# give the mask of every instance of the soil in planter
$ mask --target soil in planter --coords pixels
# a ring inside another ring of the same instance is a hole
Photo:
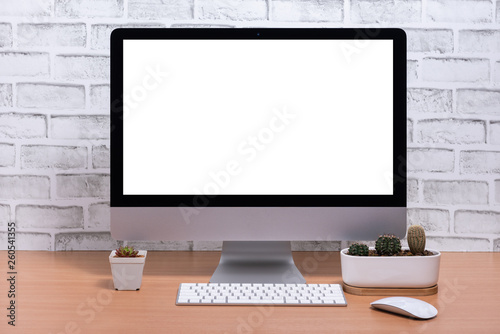
[[[426,250],[422,253],[412,254],[410,250],[403,250],[398,253],[391,256],[430,256],[435,255],[433,252]],[[367,256],[372,256],[381,257],[375,250],[369,250],[369,255]],[[389,256],[387,255],[382,255],[382,257]]]
[[[120,257],[115,255],[115,256],[112,257],[117,258],[140,258],[145,257],[144,255],[140,255],[132,257]]]

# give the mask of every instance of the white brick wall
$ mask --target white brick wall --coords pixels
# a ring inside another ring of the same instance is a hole
[[[68,228],[83,228],[83,211],[82,207],[75,206],[67,207],[46,206],[34,205],[18,205],[16,208],[16,224],[18,228],[22,229],[35,228],[42,229],[61,228],[59,229]]]
[[[0,107],[11,107],[12,105],[12,85],[10,84],[0,84]]]
[[[23,76],[32,77],[36,76],[46,78],[49,74],[49,53],[33,52],[0,52],[0,76]]]
[[[500,113],[499,104],[500,106],[500,90],[469,89],[457,89],[457,113],[466,114],[486,114],[499,115]]]
[[[55,0],[55,16],[67,18],[83,18],[106,17],[122,17],[124,10],[124,0]]]
[[[423,193],[424,202],[429,205],[448,205],[453,204],[458,205],[462,204],[473,205],[484,205],[488,203],[488,186],[487,182],[473,181],[445,181],[429,180],[424,182]]]
[[[351,0],[351,13],[350,11],[351,22],[356,23],[378,23],[382,24],[401,23],[415,23],[421,21],[422,2],[418,0],[395,1],[391,0]]]
[[[176,20],[192,20],[194,17],[194,0],[166,0],[162,1],[148,0],[128,0],[128,14],[131,19],[152,20],[157,19]],[[233,11],[238,12],[238,9]]]
[[[20,164],[22,169],[28,169],[32,168],[39,169],[47,168],[54,169],[83,169],[87,168],[87,147],[59,146],[29,145],[22,145],[20,155]]]
[[[62,85],[31,83],[18,83],[17,86],[18,97],[17,102],[17,106],[23,108],[48,109],[81,109],[85,108],[85,87],[82,85]]]
[[[86,43],[86,25],[82,23],[69,23],[59,24],[41,23],[29,24],[20,24],[17,26],[18,46],[27,48],[38,47],[85,47]]]
[[[434,22],[455,23],[488,23],[492,22],[493,13],[492,0],[427,0],[427,10],[426,21]]]
[[[62,250],[85,249],[111,249],[121,244],[109,236],[109,35],[116,27],[295,27],[337,27],[350,26],[403,27],[408,34],[408,193],[408,224],[422,224],[428,231],[429,247],[446,250],[500,251],[500,0],[161,0],[1,0],[0,11],[0,249],[5,249],[6,222],[13,220],[19,225],[18,248],[23,249]],[[187,242],[144,242],[135,244],[149,249],[220,250],[220,242]],[[348,245],[346,241],[320,244],[320,249],[336,249]],[[318,243],[297,242],[293,249],[309,249]]]
[[[0,26],[0,48],[11,47],[12,45],[12,25],[7,23],[1,23]]]
[[[343,18],[343,10],[344,4],[342,0],[303,0],[299,1],[289,0],[278,0],[276,1],[272,1],[271,20],[275,21],[296,22],[341,22]]]
[[[0,143],[0,167],[13,167],[15,164],[15,156],[16,156],[15,152],[15,148],[14,144],[10,144]]]
[[[441,143],[462,144],[485,143],[486,139],[485,122],[476,120],[450,119],[426,119],[418,122],[415,132],[416,134],[415,142],[422,143]]]
[[[441,53],[448,53],[453,51],[453,30],[449,29],[406,29],[407,37],[407,46],[408,52],[418,52]]]
[[[470,58],[424,58],[422,62],[423,73],[422,77],[424,81],[435,82],[435,81],[442,82],[486,82],[489,78],[489,67],[490,63],[488,59]]]

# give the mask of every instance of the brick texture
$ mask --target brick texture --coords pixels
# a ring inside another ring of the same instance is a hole
[[[500,212],[469,211],[460,210],[455,212],[455,233],[466,233],[499,234],[500,232]]]
[[[430,180],[428,181],[424,181],[424,187],[423,191],[424,197],[424,202],[430,204],[446,205],[455,204],[487,204],[488,200],[488,185],[486,182],[472,181],[442,181]]]
[[[84,23],[68,24],[51,24],[47,23],[39,24],[18,24],[18,45],[22,47],[33,47],[37,46],[44,47],[85,47],[86,43],[86,27]]]
[[[409,88],[407,96],[407,109],[409,113],[451,113],[453,104],[452,97],[452,90],[417,88]]]
[[[427,0],[427,11],[426,20],[433,22],[468,23],[485,23],[492,22],[493,13],[491,0]]]
[[[418,66],[418,62],[415,60],[411,60],[411,59],[407,61],[407,83],[411,86],[412,83],[416,82],[419,78],[418,70],[419,72]]]
[[[124,0],[55,0],[55,12],[56,16],[61,17],[77,18],[88,17],[92,18],[95,17],[107,17],[114,18],[123,16],[124,8]]]
[[[31,52],[0,52],[0,76],[23,76],[32,77],[37,76],[44,77],[48,77],[49,73],[49,53]]]
[[[249,21],[254,20],[266,20],[268,16],[267,2],[263,0],[200,0],[199,3],[200,8],[199,11],[200,12],[199,19],[216,20]]]
[[[421,143],[443,143],[462,144],[485,143],[486,137],[485,122],[474,120],[452,119],[431,119],[419,121],[417,126],[418,128],[416,142]]]
[[[16,232],[16,249],[27,250],[47,251],[54,250],[52,246],[52,239],[51,234],[47,233],[29,232]],[[7,245],[7,233],[0,233],[0,241],[3,245]]]
[[[0,108],[3,107],[12,107],[12,85],[10,84],[0,84]]]
[[[109,250],[121,244],[110,237],[109,176],[110,156],[109,36],[114,29],[127,27],[136,28],[325,27],[369,26],[377,28],[402,27],[408,36],[407,72],[408,90],[407,98],[408,172],[407,198],[408,202],[408,223],[422,225],[428,232],[428,246],[439,250],[500,251],[499,209],[500,191],[500,0],[164,0],[0,0],[0,230],[10,220],[19,223],[18,249],[49,250]],[[147,249],[220,250],[221,241],[149,241],[137,242],[123,241]],[[335,250],[349,242],[320,242],[300,241],[293,244],[295,250]],[[6,235],[0,231],[0,250],[4,248]]]
[[[86,197],[105,198],[109,198],[109,193],[110,189],[109,184],[109,175],[103,174],[62,174],[56,176],[57,191],[57,195],[62,198],[81,198]]]
[[[408,157],[408,172],[420,172],[424,171],[431,172],[452,172],[454,169],[454,154],[452,150],[444,149],[415,148],[414,148],[409,148],[407,153]]]
[[[55,61],[55,78],[63,80],[76,81],[88,79],[101,80],[109,80],[109,56],[83,55],[57,55]]]
[[[0,199],[49,199],[50,185],[49,178],[46,176],[22,175],[0,175]]]
[[[421,1],[415,0],[400,1],[384,0],[377,1],[367,0],[351,0],[351,21],[355,23],[403,23],[413,23],[421,21]]]
[[[110,124],[109,116],[103,116],[90,115],[86,116],[51,116],[51,138],[68,139],[105,139],[109,138]]]
[[[289,0],[277,0],[271,2],[272,8],[272,20],[275,21],[300,22],[341,22],[343,19],[343,1],[337,0],[333,1],[321,0],[320,1],[314,0],[303,0],[299,1]]]
[[[425,231],[430,233],[437,232],[448,232],[451,220],[450,215],[448,210],[432,209],[418,208],[408,209],[408,225],[420,225],[424,227]]]
[[[447,58],[424,58],[422,65],[423,69],[422,74],[423,80],[432,82],[436,81],[445,82],[469,82],[473,83],[478,82],[485,82],[489,80],[489,60],[485,59]]]
[[[445,249],[449,251],[466,251],[472,249],[479,251],[491,251],[491,243],[488,239],[482,238],[468,237],[434,237],[430,236],[432,237],[427,238],[426,248],[435,249]]]
[[[8,48],[12,46],[13,37],[12,34],[12,25],[7,23],[0,23],[0,48]]]
[[[148,20],[159,19],[182,20],[189,20],[194,18],[194,0],[166,0],[162,1],[150,0],[129,0],[128,9],[128,14],[130,18]]]
[[[495,180],[494,184],[495,192],[495,203],[500,204],[500,180]]]
[[[462,151],[460,157],[460,167],[461,173],[468,174],[500,174],[500,152],[496,151]]]
[[[92,110],[109,110],[110,106],[110,89],[109,85],[93,85],[90,89],[90,105]]]
[[[2,4],[0,7],[0,16],[13,16],[36,17],[41,17],[50,16],[53,10],[53,0],[23,0],[20,6],[20,0],[2,0]]]
[[[12,144],[0,143],[0,167],[13,167],[15,164],[15,159],[16,153],[15,146]]]
[[[418,180],[414,179],[408,179],[407,184],[407,201],[410,203],[415,203],[419,201],[418,194]]]
[[[491,122],[490,125],[490,130],[489,143],[492,144],[496,145],[500,145],[500,122]]]
[[[500,104],[500,90],[465,89],[457,89],[457,112],[461,114],[469,114],[482,115],[487,114],[496,115],[500,115],[500,110],[498,107]]]
[[[454,43],[453,40],[453,31],[446,29],[405,29],[407,36],[407,48],[409,52],[442,53],[440,54],[453,52]]]
[[[85,227],[85,228],[90,229],[94,229],[109,230],[110,226],[110,207],[109,203],[96,203],[89,206],[89,220]]]
[[[4,205],[0,204],[0,227],[2,228],[6,228],[8,223],[11,221],[10,205]]]
[[[23,205],[18,205],[16,208],[16,225],[20,228],[37,228],[41,229],[60,228],[83,228],[83,211],[82,207],[75,206],[67,207],[45,206]]]
[[[61,251],[82,250],[91,250],[98,249],[107,250],[114,249],[118,248],[121,244],[117,241],[111,238],[110,232],[86,232],[84,233],[59,233],[55,235],[55,250]]]
[[[500,30],[464,30],[459,32],[459,51],[463,52],[494,53],[500,53]]]
[[[495,63],[494,64],[493,81],[498,84],[499,82],[500,84],[500,61],[499,61]]]
[[[47,127],[46,118],[44,115],[17,113],[0,113],[0,138],[45,138],[47,133]]]
[[[87,147],[52,146],[32,145],[26,145],[21,147],[21,168],[40,168],[63,169],[86,168],[87,164]]]
[[[99,145],[101,146],[94,146],[92,149],[92,162],[93,168],[109,168],[110,166],[110,151],[108,146],[104,145]]]
[[[21,83],[17,85],[18,91],[17,105],[20,107],[29,108],[68,109],[81,109],[85,108],[85,86],[71,86],[63,85],[45,84]]]

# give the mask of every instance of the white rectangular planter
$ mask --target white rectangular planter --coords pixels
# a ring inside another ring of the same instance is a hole
[[[132,258],[122,257],[114,257],[116,252],[117,251],[112,251],[109,257],[109,262],[110,262],[114,285],[116,290],[139,290],[142,282],[142,278],[143,270],[147,254],[147,251],[139,251],[138,255],[142,255],[145,257],[136,257]]]
[[[424,288],[436,285],[438,281],[440,261],[441,255],[439,251],[429,250],[436,255],[428,256],[355,256],[347,255],[348,249],[341,250],[341,264],[342,276],[344,283],[352,286],[370,288]],[[409,248],[402,248],[406,250]]]

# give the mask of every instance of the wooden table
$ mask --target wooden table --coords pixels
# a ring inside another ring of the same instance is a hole
[[[439,312],[436,318],[426,321],[420,321],[371,309],[369,303],[382,297],[346,295],[348,307],[340,307],[176,306],[175,301],[178,287],[180,282],[207,282],[217,265],[220,256],[220,252],[148,252],[141,291],[114,291],[107,252],[54,252],[18,251],[16,266],[16,328],[7,325],[9,283],[3,278],[0,285],[0,333],[41,333],[45,334],[112,333],[330,333],[500,333],[500,253],[446,253],[442,255],[438,294],[419,298],[435,305]],[[341,283],[339,252],[296,252],[293,257],[308,283]],[[3,260],[2,278],[7,277],[7,251],[1,251],[0,256]]]

